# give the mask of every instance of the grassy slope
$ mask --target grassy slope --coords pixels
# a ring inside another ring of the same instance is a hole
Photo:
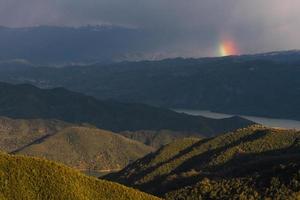
[[[4,154],[0,154],[0,199],[38,199],[42,200],[47,199],[52,200],[63,199],[84,200],[88,199],[103,200],[113,200],[117,199],[122,200],[130,200],[134,199],[147,200],[153,200],[157,198],[117,184],[88,177],[74,170],[59,164],[41,159],[19,156],[12,156]]]
[[[15,151],[46,136],[51,135],[64,128],[71,125],[71,124],[56,120],[39,120],[41,119],[33,120],[18,120],[2,117],[0,117],[0,150],[4,151],[9,152]]]
[[[60,131],[54,135],[45,139],[45,140],[40,143],[31,145],[17,152],[19,154],[42,157],[52,160],[61,162],[69,166],[84,170],[99,170],[120,169],[126,166],[130,162],[142,157],[154,149],[136,141],[132,140],[111,132],[94,128],[82,127],[69,127]]]
[[[300,133],[292,130],[269,129],[257,126],[244,129],[240,129],[234,133],[230,133],[213,138],[195,141],[188,144],[186,139],[166,146],[157,152],[137,161],[120,172],[120,173],[109,175],[108,178],[136,187],[140,188],[145,191],[160,195],[163,195],[173,190],[180,190],[182,188],[196,184],[205,178],[209,178],[217,181],[219,187],[225,185],[218,182],[218,180],[225,180],[229,178],[246,177],[251,177],[256,173],[269,169],[281,164],[287,165],[291,161],[298,161],[300,157],[297,151],[286,151],[291,148],[300,136]],[[169,199],[188,199],[188,192],[175,192],[176,195],[170,195]],[[229,196],[240,192],[233,189],[226,194]],[[200,193],[195,192],[193,200]],[[237,180],[230,183],[235,185]],[[281,156],[287,154],[286,158]],[[194,190],[192,186],[189,191]],[[262,177],[266,174],[262,172]],[[253,190],[258,189],[253,186]],[[216,199],[221,197],[216,195]],[[171,153],[163,153],[165,152],[173,152]],[[221,196],[226,199],[226,196]],[[216,191],[211,190],[212,193]]]

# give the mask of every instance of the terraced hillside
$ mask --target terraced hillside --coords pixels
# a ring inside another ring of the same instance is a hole
[[[300,133],[294,130],[271,129],[260,126],[254,126],[247,128],[238,130],[234,132],[212,138],[204,139],[194,139],[194,138],[179,140],[162,148],[155,153],[151,154],[137,161],[118,173],[112,174],[106,177],[106,178],[135,187],[147,192],[165,197],[171,200],[187,199],[191,200],[195,199],[263,199],[268,197],[272,199],[293,198],[300,194],[300,156],[299,149]]]
[[[126,187],[118,184],[85,176],[77,171],[59,164],[41,159],[19,156],[13,156],[5,154],[0,154],[0,199],[31,199],[42,200],[46,199],[51,200],[63,199],[82,200],[90,199],[97,200],[130,200],[134,199],[137,200],[158,200],[158,198]]]
[[[99,171],[108,170],[120,170],[131,162],[139,158],[140,158],[154,150],[154,148],[145,145],[141,143],[111,132],[94,128],[75,126],[63,129],[55,134],[35,144],[30,145],[14,153],[39,157],[43,157],[50,160],[58,161],[81,170],[101,170]]]

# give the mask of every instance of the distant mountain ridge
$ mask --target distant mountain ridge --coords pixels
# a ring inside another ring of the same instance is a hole
[[[90,95],[104,100],[111,99],[124,102],[136,102],[169,108],[204,110],[209,110],[223,113],[249,115],[300,120],[299,106],[300,96],[299,88],[300,84],[300,51],[275,52],[260,54],[223,57],[218,58],[184,59],[180,58],[157,61],[126,62],[103,65],[99,64],[88,66],[73,66],[56,69],[48,67],[44,68],[25,65],[21,66],[12,64],[0,64],[0,80],[12,83],[29,83],[44,88],[63,87]]]
[[[177,113],[167,109],[153,107],[141,104],[130,104],[120,103],[113,101],[102,101],[95,98],[61,88],[57,88],[48,90],[44,90],[30,85],[16,85],[0,83],[0,116],[22,119],[56,119],[74,123],[88,123],[96,126],[99,128],[116,132],[125,131],[148,130],[158,130],[167,129],[177,131],[193,132],[204,135],[210,135],[217,134],[238,128],[247,126],[253,124],[251,121],[236,117],[218,120],[201,117],[197,117],[184,114]]]
[[[286,63],[299,63],[300,59],[300,50],[295,49],[295,50],[277,51],[263,53],[253,54],[243,55],[237,56],[238,59],[253,60],[265,60],[277,62]]]
[[[141,42],[145,36],[137,29],[115,26],[95,26],[73,27],[43,26],[16,28],[0,27],[0,41],[1,45],[0,50],[1,53],[0,60],[23,59],[36,64],[51,64],[82,63],[93,63],[97,62],[106,63],[123,58],[124,56],[141,51]]]

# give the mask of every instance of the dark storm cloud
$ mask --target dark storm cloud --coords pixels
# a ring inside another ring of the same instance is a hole
[[[113,24],[139,28],[143,29],[152,34],[158,44],[156,51],[160,51],[172,55],[200,56],[205,55],[216,55],[219,43],[223,40],[229,38],[235,42],[242,53],[248,53],[273,50],[286,49],[292,49],[300,47],[299,33],[300,29],[300,17],[299,12],[300,4],[299,0],[191,0],[151,0],[147,1],[139,0],[21,0],[0,0],[0,24],[8,26],[30,26],[43,24],[56,25],[67,25],[76,26],[88,24]]]

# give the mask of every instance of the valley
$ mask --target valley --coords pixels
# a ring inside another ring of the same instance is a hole
[[[55,119],[73,123],[87,123],[93,125],[98,128],[108,130],[115,132],[129,131],[148,130],[158,131],[161,130],[168,130],[192,133],[197,133],[205,136],[223,133],[241,127],[245,127],[254,123],[239,117],[233,117],[225,119],[212,119],[203,117],[177,113],[168,109],[160,107],[156,107],[138,103],[122,103],[112,100],[99,100],[96,98],[62,88],[46,89],[41,89],[32,85],[24,84],[15,85],[4,83],[0,83],[0,116],[2,116],[19,119]]]
[[[120,96],[113,97],[102,91],[100,99],[97,91],[91,92],[84,87],[80,89],[71,86],[76,92],[60,87],[54,87],[49,79],[45,81],[24,78],[27,74],[32,75],[39,71],[37,76],[42,77],[51,72],[54,77],[62,76],[67,68],[33,67],[29,66],[24,68],[22,64],[7,71],[0,68],[9,77],[5,81],[23,84],[0,83],[0,147],[5,161],[9,160],[11,167],[16,158],[19,162],[52,163],[50,168],[58,165],[60,169],[68,169],[77,174],[72,180],[81,185],[79,181],[87,179],[101,182],[110,181],[130,187],[124,194],[130,199],[162,198],[168,200],[229,199],[281,199],[288,196],[292,199],[298,195],[299,188],[299,159],[298,146],[300,135],[297,121],[248,116],[243,114],[238,116],[190,109],[168,109],[165,103],[153,103],[150,97],[143,96],[149,100],[133,99],[125,93]],[[72,67],[72,76],[78,73],[97,73],[106,71],[109,67],[114,73],[124,67],[119,73],[127,73],[129,69],[140,70],[131,66],[148,64],[140,69],[154,73],[153,62],[123,63],[100,66]],[[22,179],[25,184],[34,185],[44,180],[51,181],[50,177],[44,177],[40,180],[34,177],[46,172],[35,172],[39,166],[24,164],[24,168],[29,170],[27,178]],[[161,69],[175,70],[174,75],[182,72],[179,66],[192,60],[164,60],[154,64],[167,65]],[[69,196],[74,195],[80,200],[82,195],[92,195],[96,194],[90,182],[85,182],[89,187],[89,193],[75,192],[66,185],[67,189],[56,194]],[[99,191],[104,199],[116,198],[121,199],[119,191],[116,196]],[[247,60],[248,56],[235,58],[244,64],[258,61]],[[200,62],[214,63],[222,62],[214,59],[200,60],[195,61],[197,66]],[[5,176],[20,176],[13,171],[6,172],[3,167]],[[16,194],[7,190],[3,195],[10,197]],[[16,74],[21,72],[23,76],[16,81]],[[94,88],[104,80],[97,79],[101,81],[88,87]],[[162,81],[163,74],[155,74],[149,80],[158,75]],[[121,87],[131,87],[138,94],[132,85],[125,84]],[[21,188],[14,181],[12,183],[17,190]],[[22,190],[21,196],[31,195]],[[123,89],[119,88],[115,94],[121,94]],[[186,75],[190,81],[190,75],[180,74],[181,79]],[[168,87],[169,92],[164,94],[176,94]],[[57,86],[61,86],[59,79],[55,79]],[[74,176],[68,173],[64,180]],[[197,71],[199,67],[193,65],[192,69]],[[74,84],[75,77],[69,77]],[[178,67],[172,68],[174,61]],[[293,110],[293,115],[297,116],[296,110]],[[96,199],[94,195],[88,199]],[[152,93],[154,97],[160,95]],[[66,174],[66,170],[62,172],[56,172]],[[93,80],[90,74],[89,81]],[[55,198],[51,192],[50,197]],[[67,81],[62,86],[67,86]],[[85,94],[79,92],[85,90]],[[234,62],[228,58],[230,63]],[[101,73],[103,77],[108,76]],[[163,85],[169,84],[159,82]]]
[[[0,200],[300,200],[300,38],[300,0],[226,0],[144,0],[0,0]]]
[[[192,136],[199,138],[211,135],[220,134],[254,124],[251,121],[236,117],[225,119],[213,119],[177,113],[167,109],[138,104],[121,103],[113,101],[104,101],[88,96],[61,88],[49,89],[42,89],[29,85],[14,85],[0,82],[0,115],[4,116],[0,118],[0,150],[13,154],[39,157],[58,162],[92,175],[104,174],[113,171],[120,170],[132,162],[177,139]]]
[[[105,64],[101,63],[83,65],[67,65],[61,68],[39,65],[31,65],[13,62],[9,64],[9,69],[6,63],[0,65],[0,81],[12,83],[28,83],[43,88],[51,88],[62,87],[79,92],[104,100],[112,100],[131,103],[142,103],[154,106],[178,109],[183,108],[193,110],[209,110],[221,113],[235,113],[243,115],[300,120],[299,105],[300,98],[299,94],[300,58],[300,51],[292,51],[273,52],[261,54],[204,58],[177,58],[154,61],[127,62],[128,61]]]

